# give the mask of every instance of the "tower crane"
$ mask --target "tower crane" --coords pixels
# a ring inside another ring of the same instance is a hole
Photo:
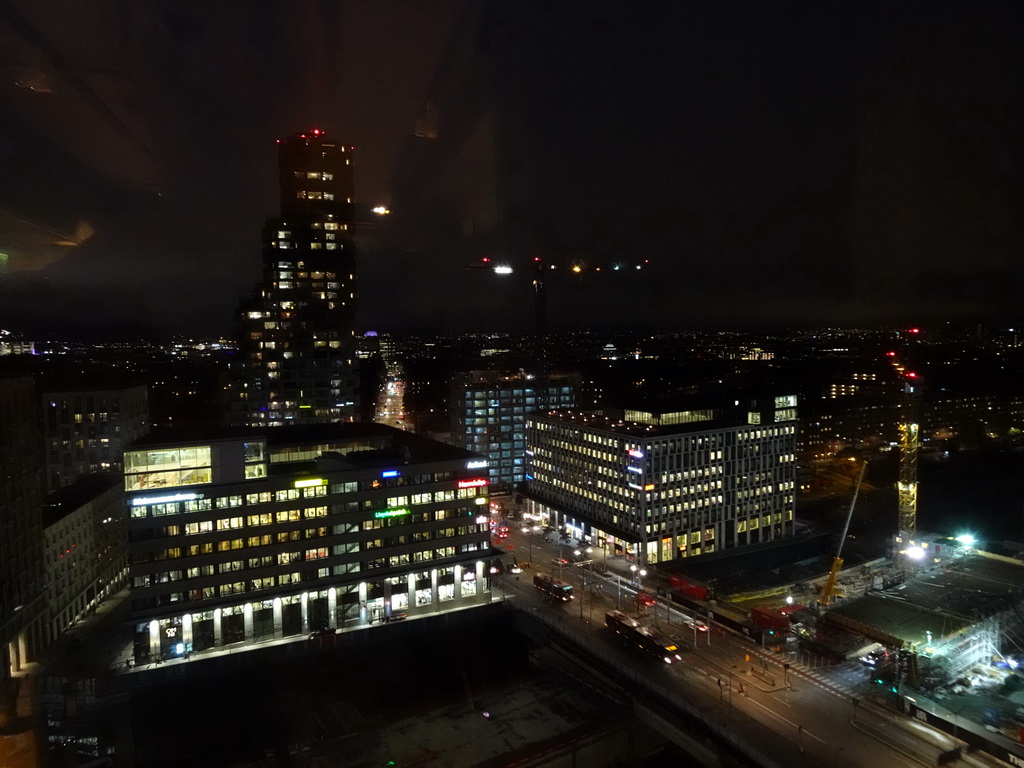
[[[897,540],[901,542],[908,541],[916,535],[916,526],[918,489],[917,472],[920,428],[917,417],[917,397],[921,382],[917,374],[906,370],[899,360],[894,358],[893,364],[903,383],[903,391],[899,409],[899,474],[897,483],[898,501],[898,523]],[[913,328],[908,331],[912,338],[921,332],[918,328]],[[890,351],[889,356],[896,358],[896,353]]]
[[[852,498],[841,535],[839,539],[834,559],[826,581],[821,593],[820,602],[827,606],[831,600],[837,578],[844,562],[842,551],[863,478],[867,467],[867,461],[864,460],[854,490]]]
[[[909,373],[904,384],[904,391],[899,428],[900,465],[897,485],[899,517],[898,522],[898,536],[902,539],[912,539],[916,533],[917,501],[918,492],[917,470],[919,443],[919,425],[915,417],[916,404],[914,374]]]
[[[505,276],[517,273],[528,276],[534,296],[535,323],[537,333],[543,337],[547,330],[547,318],[546,277],[550,271],[559,270],[579,277],[588,272],[599,273],[618,273],[625,275],[649,266],[649,259],[619,260],[573,258],[569,259],[546,259],[539,256],[529,257],[515,265],[512,260],[485,256],[478,260],[465,264],[466,268],[485,269],[493,271],[496,275]]]

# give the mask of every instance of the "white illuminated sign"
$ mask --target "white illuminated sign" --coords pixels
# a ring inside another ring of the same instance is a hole
[[[131,506],[138,506],[148,504],[163,503],[194,500],[203,496],[197,493],[183,493],[161,496],[135,497],[131,502]]]
[[[486,468],[489,463],[485,460],[475,460],[467,462],[466,467],[468,469],[477,469]]]

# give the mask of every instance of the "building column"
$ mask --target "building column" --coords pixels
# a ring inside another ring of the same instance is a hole
[[[283,614],[282,601],[280,597],[275,597],[273,603],[273,635],[275,639],[279,639],[283,638]]]
[[[477,596],[481,597],[485,594],[487,582],[485,580],[484,572],[485,564],[481,559],[476,562],[476,582]]]
[[[440,603],[438,579],[438,573],[436,568],[432,568],[430,571],[431,585],[431,601],[436,610],[440,610]]]
[[[367,591],[367,583],[364,581],[359,583],[358,587],[359,611],[359,619],[360,623],[364,624],[368,623]]]
[[[252,603],[246,603],[243,608],[244,636],[246,644],[253,639],[254,630],[253,623],[253,607]]]
[[[385,617],[390,616],[391,610],[391,586],[390,579],[385,579],[383,586],[384,590],[383,603],[384,601],[383,614],[382,619]]]
[[[407,578],[407,604],[408,602],[407,610],[415,608],[417,605],[417,594],[415,574],[409,574]]]
[[[161,648],[159,632],[160,631],[159,622],[156,620],[152,620],[149,625],[150,643],[150,657],[152,660],[159,659],[161,654]]]
[[[192,616],[190,613],[186,613],[181,617],[182,637],[182,642],[185,646],[186,652],[189,651],[193,642],[193,625]]]
[[[21,667],[20,648],[22,644],[19,637],[9,643],[7,647],[9,660],[10,672],[19,672]],[[0,671],[0,674],[6,674],[6,671]]]
[[[330,587],[328,590],[328,611],[329,617],[328,622],[328,626],[337,629],[337,591],[335,587]]]
[[[28,630],[22,630],[17,637],[17,645],[18,671],[22,671],[27,665],[29,657]]]
[[[453,596],[456,601],[461,600],[462,594],[462,590],[461,585],[462,581],[463,569],[462,565],[456,565],[454,568],[454,592]]]
[[[302,634],[307,635],[310,631],[309,627],[308,608],[308,600],[309,596],[308,592],[303,592],[301,595],[301,614]]]
[[[213,613],[214,646],[218,646],[222,645],[222,612],[221,608],[216,608]]]

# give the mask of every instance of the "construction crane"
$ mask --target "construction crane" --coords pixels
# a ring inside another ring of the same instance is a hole
[[[898,522],[898,534],[901,540],[911,540],[916,533],[917,501],[918,492],[917,469],[919,445],[919,425],[915,418],[916,405],[914,374],[909,373],[905,382],[901,417],[899,425],[899,442],[900,454],[899,475],[897,484],[899,517]]]
[[[621,260],[601,260],[577,258],[567,259],[544,259],[539,256],[533,256],[514,266],[511,260],[486,256],[464,265],[468,268],[492,270],[496,275],[505,276],[516,273],[528,276],[534,296],[535,323],[537,332],[542,338],[547,332],[547,318],[546,277],[550,271],[559,270],[579,277],[586,273],[617,273],[624,275],[649,266],[649,259]]]
[[[897,541],[902,543],[912,540],[916,533],[918,486],[917,473],[920,427],[917,418],[917,396],[922,381],[914,371],[907,371],[894,352],[890,352],[896,372],[900,375],[903,383],[903,391],[899,409],[899,474],[897,483],[898,501],[898,522]],[[920,331],[917,327],[907,331],[911,339],[916,338]]]
[[[864,460],[854,490],[853,495],[841,535],[838,542],[836,553],[819,601],[824,605],[829,605],[835,586],[836,580],[844,562],[842,551],[854,510],[861,485],[867,466],[868,461]]]

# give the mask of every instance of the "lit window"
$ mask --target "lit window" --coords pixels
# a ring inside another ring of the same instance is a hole
[[[318,179],[320,176],[319,172],[318,172],[312,171],[314,172],[307,172],[306,177],[308,179]]]

